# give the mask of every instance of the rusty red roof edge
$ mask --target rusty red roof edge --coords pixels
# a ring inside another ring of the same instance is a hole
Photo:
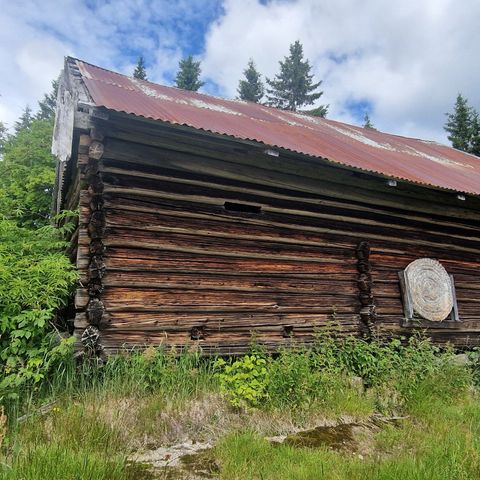
[[[480,195],[480,158],[465,153],[437,143],[375,131],[370,131],[332,120],[319,120],[315,117],[308,117],[249,102],[234,101],[195,92],[189,92],[173,87],[166,87],[147,81],[140,81],[72,58],[78,66],[84,83],[96,106],[134,116],[237,140],[250,142],[301,155],[360,171],[432,188],[474,195]],[[244,131],[250,133],[253,125],[263,127],[258,135],[244,135]],[[389,160],[384,168],[373,168],[381,163],[384,157]],[[271,124],[264,127],[262,116],[267,117]],[[283,133],[288,137],[285,142],[277,141]],[[308,143],[307,148],[302,149],[300,143],[303,139]],[[401,165],[412,158],[417,164]],[[231,119],[225,113],[233,117],[252,117]]]

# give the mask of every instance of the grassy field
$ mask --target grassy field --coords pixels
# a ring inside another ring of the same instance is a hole
[[[241,359],[208,359],[195,352],[181,353],[149,348],[124,357],[112,358],[100,369],[87,362],[77,368],[73,362],[64,364],[42,384],[3,398],[4,415],[0,417],[0,478],[11,480],[32,480],[196,478],[184,470],[154,469],[128,461],[135,452],[143,452],[189,440],[214,445],[199,461],[212,464],[211,478],[237,479],[480,479],[480,402],[475,381],[476,371],[470,367],[456,365],[449,351],[440,352],[425,340],[416,337],[406,346],[394,341],[386,345],[349,339],[338,342],[325,336],[310,350],[292,348],[273,358],[257,348]],[[331,448],[328,442],[311,448],[273,442],[268,438],[314,428],[327,422],[348,422],[358,425],[372,425],[372,418],[391,419],[397,420],[363,429],[352,444],[347,442],[344,448]],[[47,405],[40,414],[38,408]]]

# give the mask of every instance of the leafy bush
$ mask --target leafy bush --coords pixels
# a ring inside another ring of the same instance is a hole
[[[267,384],[268,380],[267,361],[265,357],[259,353],[252,353],[232,362],[227,362],[222,359],[218,359],[216,363],[216,367],[222,370],[215,375],[219,378],[222,392],[227,395],[232,406],[237,407],[246,407],[244,406],[258,407],[267,396]]]
[[[70,340],[61,341],[52,333],[54,316],[57,309],[65,305],[77,276],[76,272],[66,256],[59,252],[65,245],[61,237],[69,225],[60,230],[47,225],[35,231],[17,225],[12,221],[0,219],[0,364],[3,374],[0,378],[0,397],[7,395],[15,395],[12,390],[26,383],[35,383],[42,379],[50,367],[69,350]]]
[[[469,365],[470,368],[472,373],[474,382],[478,386],[480,386],[480,347],[475,347],[473,350],[468,353]]]
[[[407,340],[393,339],[386,342],[365,340],[350,336],[335,338],[327,334],[318,335],[317,340],[312,348],[293,347],[283,350],[275,357],[257,353],[250,354],[234,361],[218,360],[216,366],[221,369],[217,375],[221,383],[222,390],[227,396],[233,406],[302,408],[310,405],[314,402],[321,403],[340,396],[358,395],[358,387],[352,382],[353,377],[361,377],[366,388],[370,388],[377,397],[377,408],[390,410],[393,406],[397,408],[416,395],[420,386],[425,384],[428,378],[439,378],[450,370],[452,352],[448,349],[442,352],[428,340],[419,335],[414,335]],[[458,382],[454,382],[460,390],[467,384],[469,380],[460,375]]]

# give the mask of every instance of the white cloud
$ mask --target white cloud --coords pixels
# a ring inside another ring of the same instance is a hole
[[[257,0],[225,0],[221,16],[211,24],[206,36],[202,67],[203,74],[218,85],[220,93],[233,98],[249,56],[254,58],[260,71],[271,78],[278,70],[278,60],[283,59],[293,41],[300,39],[317,77],[323,80],[324,95],[319,102],[331,104],[329,117],[349,122],[359,121],[353,116],[351,104],[369,102],[374,106],[371,116],[377,128],[394,133],[446,141],[443,130],[444,112],[451,110],[456,94],[462,91],[469,99],[471,104],[480,110],[480,65],[477,61],[480,35],[476,20],[480,17],[480,2],[476,0],[405,0],[401,3],[382,0],[273,0],[262,4]],[[202,51],[202,35],[191,29],[220,9],[211,0],[101,0],[19,0],[3,3],[0,13],[0,120],[11,125],[27,103],[34,107],[60,71],[64,56],[70,54],[104,67],[130,74],[133,67],[132,52],[146,52],[149,77],[154,81],[169,83],[183,53]]]
[[[480,65],[476,60],[480,36],[477,21],[480,16],[480,2],[473,0],[458,2],[454,0],[406,0],[400,2],[341,0],[326,0],[272,1],[263,5],[254,0],[226,0],[224,15],[212,25],[207,35],[202,71],[218,84],[225,95],[234,96],[241,73],[250,56],[254,58],[260,71],[271,78],[278,70],[278,61],[288,54],[288,45],[297,39],[302,40],[306,57],[310,59],[316,76],[323,80],[324,95],[318,103],[330,103],[330,117],[349,122],[353,120],[349,103],[367,101],[373,104],[372,116],[376,126],[384,131],[446,141],[443,130],[444,112],[451,110],[456,94],[461,91],[468,97],[472,105],[480,110]]]
[[[184,50],[191,46],[192,26],[199,23],[215,9],[209,0],[182,0],[175,2],[167,0],[116,0],[112,1],[48,0],[18,0],[3,3],[0,13],[0,120],[11,127],[27,103],[35,110],[38,100],[50,89],[51,81],[57,77],[63,65],[63,56],[72,55],[103,67],[129,74],[133,71],[132,57],[143,52],[146,57],[149,76],[153,81],[167,82],[176,68]]]

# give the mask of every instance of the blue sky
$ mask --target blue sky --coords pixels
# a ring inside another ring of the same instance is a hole
[[[180,58],[191,53],[201,60],[206,92],[231,98],[235,96],[239,78],[249,58],[253,56],[260,71],[269,78],[278,71],[278,61],[287,54],[290,43],[300,38],[317,79],[322,79],[324,94],[318,103],[329,103],[329,118],[360,124],[367,109],[376,127],[382,130],[403,135],[446,141],[442,127],[445,112],[450,110],[458,92],[464,93],[475,108],[480,109],[480,67],[476,50],[480,42],[480,30],[477,26],[480,10],[479,0],[406,0],[394,3],[383,0],[178,0],[118,0],[114,1],[72,0],[18,0],[3,4],[0,13],[0,120],[11,125],[27,103],[33,107],[61,70],[64,55],[72,55],[103,67],[130,74],[139,55],[145,56],[149,78],[157,83],[172,84]]]

